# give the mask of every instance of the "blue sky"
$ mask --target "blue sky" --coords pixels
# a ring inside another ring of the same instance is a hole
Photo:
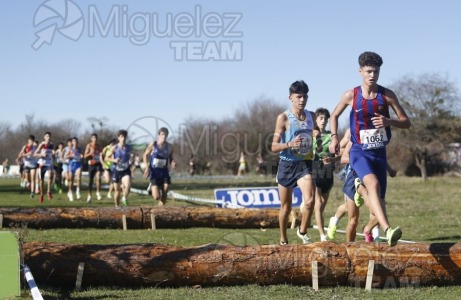
[[[160,117],[174,129],[189,116],[217,120],[227,117],[244,104],[264,95],[288,106],[288,87],[295,80],[304,79],[310,87],[308,108],[314,110],[321,106],[333,110],[343,92],[359,84],[357,57],[361,52],[369,50],[379,53],[384,60],[379,83],[385,86],[405,75],[438,72],[449,75],[460,87],[461,81],[460,4],[456,1],[329,1],[198,1],[74,1],[82,14],[77,14],[67,6],[68,15],[62,17],[43,14],[36,16],[37,11],[44,4],[57,10],[66,0],[41,1],[3,0],[0,12],[0,36],[1,40],[0,77],[1,120],[15,126],[24,120],[26,114],[34,114],[36,118],[55,122],[73,117],[89,127],[88,117],[108,118],[109,123],[125,128],[141,117]],[[168,17],[191,23],[191,27],[170,25],[173,33],[168,37],[161,37],[151,28],[150,39],[142,45],[132,43],[133,35],[121,34],[117,38],[112,28],[104,37],[95,25],[98,17],[104,23],[117,8],[121,16],[112,24],[118,24],[121,32],[141,32],[144,24],[139,15],[150,16],[150,21],[159,30],[166,27]],[[36,33],[54,24],[58,25],[51,45],[43,44],[36,51],[31,47],[37,39]],[[232,46],[235,52],[214,56],[225,61],[202,61],[195,51],[208,51]],[[174,42],[193,47],[187,52],[175,52]],[[79,24],[85,27],[76,41],[69,38],[79,34]],[[132,26],[123,24],[123,19],[135,22]],[[203,18],[197,22],[197,9]],[[34,20],[44,21],[34,27]],[[206,14],[210,23],[202,22]],[[72,25],[63,21],[76,20]],[[206,36],[206,32],[214,34],[219,36]],[[91,23],[95,34],[91,37]],[[182,56],[182,60],[175,60],[175,56]]]

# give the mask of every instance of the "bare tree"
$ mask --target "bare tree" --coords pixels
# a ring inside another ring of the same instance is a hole
[[[412,126],[410,130],[394,130],[397,141],[397,149],[407,148],[408,152],[412,155],[415,164],[420,171],[422,177],[425,181],[428,176],[428,171],[434,173],[443,169],[443,155],[448,149],[448,144],[461,141],[461,124],[459,106],[460,99],[459,92],[454,83],[447,75],[443,76],[434,72],[433,74],[423,74],[419,76],[412,76],[408,75],[403,77],[393,84],[392,88],[399,98],[399,100],[409,116],[412,122]]]
[[[179,153],[183,156],[184,162],[187,166],[189,158],[193,155],[197,162],[197,172],[207,172],[211,165],[213,172],[234,174],[238,167],[240,152],[244,152],[247,156],[247,163],[251,166],[256,165],[256,157],[258,153],[262,153],[266,160],[277,160],[277,155],[269,150],[275,126],[275,122],[277,115],[283,111],[284,107],[273,100],[264,97],[260,97],[248,103],[243,107],[230,114],[229,117],[218,121],[193,118],[187,119],[182,127],[177,143],[180,149]]]
[[[10,161],[14,161],[12,159],[13,157],[9,155],[8,150],[11,147],[8,141],[8,136],[10,135],[11,129],[10,124],[4,121],[0,122],[0,160],[3,161],[7,157]]]
[[[238,147],[242,151],[246,154],[249,160],[249,165],[256,166],[256,158],[259,152],[266,160],[273,161],[278,161],[277,153],[273,153],[271,150],[271,146],[277,115],[284,111],[286,107],[273,99],[262,96],[249,103],[244,107],[236,111],[233,118],[234,126],[236,132],[240,132],[241,136]]]
[[[11,125],[7,122],[2,122],[4,121],[0,122],[0,139],[3,139],[11,129]]]

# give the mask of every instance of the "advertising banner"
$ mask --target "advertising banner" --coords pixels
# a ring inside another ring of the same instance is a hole
[[[216,199],[231,204],[230,207],[262,208],[280,208],[280,199],[277,187],[252,187],[250,188],[238,188],[216,189],[214,191]],[[293,189],[293,196],[292,207],[299,207],[302,201],[302,197],[300,189],[298,187]],[[218,208],[223,206],[218,204]],[[226,207],[229,205],[223,205]]]

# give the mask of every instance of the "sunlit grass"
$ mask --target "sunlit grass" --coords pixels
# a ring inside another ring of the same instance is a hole
[[[140,289],[102,288],[90,288],[77,292],[46,287],[40,287],[46,300],[47,299],[181,299],[290,299],[456,299],[461,292],[461,287],[440,287],[381,289],[374,290],[370,293],[358,288],[350,287],[322,288],[316,292],[310,289],[307,282],[305,286],[280,285],[272,286],[259,286],[251,285],[235,287],[195,288],[144,288]],[[461,237],[461,221],[459,206],[461,195],[458,178],[436,177],[424,182],[417,178],[398,177],[389,179],[387,198],[387,210],[391,224],[401,226],[403,231],[403,239],[421,242],[458,242]],[[68,229],[29,230],[25,241],[45,241],[82,244],[112,244],[157,243],[184,247],[215,243],[238,245],[273,244],[278,242],[278,229],[225,229],[211,228],[165,229],[161,228],[155,231],[150,230]],[[274,178],[253,177],[233,177],[211,180],[202,179],[178,178],[173,181],[172,190],[189,196],[212,199],[214,188],[246,186],[275,186]],[[20,186],[17,179],[0,180],[0,206],[5,207],[39,207],[37,199],[30,199]],[[114,206],[112,201],[107,199],[87,204],[85,200],[71,202],[67,201],[64,194],[56,194],[55,198],[40,205],[52,207]],[[325,220],[332,216],[336,209],[343,201],[340,184],[336,182],[325,211]],[[156,204],[149,196],[131,194],[130,199],[131,206]],[[299,243],[294,230],[289,230],[288,235],[291,244]],[[145,189],[147,185],[145,180],[137,178],[133,186]],[[166,205],[194,205],[191,203],[170,199]],[[368,211],[362,207],[361,227],[368,218]],[[310,229],[309,233],[315,241],[319,240],[316,229]],[[340,221],[338,229],[344,229],[347,222],[347,215]],[[30,299],[28,291],[24,289],[21,299]],[[337,242],[344,242],[344,235],[337,234]]]

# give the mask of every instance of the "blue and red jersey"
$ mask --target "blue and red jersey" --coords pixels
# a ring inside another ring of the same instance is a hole
[[[388,144],[391,138],[391,134],[390,125],[384,128],[378,129],[373,125],[371,118],[375,116],[375,112],[388,118],[390,117],[389,112],[387,99],[386,99],[384,87],[378,85],[378,89],[377,96],[373,99],[365,99],[362,94],[362,90],[360,86],[354,88],[354,95],[352,107],[350,114],[350,121],[351,141],[355,144],[362,145],[362,150],[367,150],[383,148]]]

